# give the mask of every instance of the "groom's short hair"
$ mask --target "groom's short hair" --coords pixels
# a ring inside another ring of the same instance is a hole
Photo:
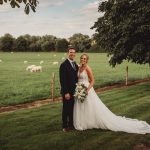
[[[73,47],[69,47],[68,49],[68,53],[70,49],[71,50],[72,49],[76,51],[77,50]]]

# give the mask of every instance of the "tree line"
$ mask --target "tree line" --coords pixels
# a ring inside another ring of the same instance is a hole
[[[29,52],[27,51],[36,52],[48,52],[53,51],[60,52],[65,51],[67,50],[69,45],[72,45],[76,50],[81,52],[88,51],[97,50],[97,48],[96,43],[93,41],[94,40],[87,35],[84,35],[80,33],[77,33],[72,36],[68,39],[62,38],[57,38],[57,37],[52,35],[36,36],[32,36],[28,34],[24,35],[22,35],[16,38],[11,35],[11,34],[8,33],[3,36],[0,37],[0,51],[7,52],[15,51],[18,52]]]
[[[32,40],[27,44],[23,41],[22,44],[18,44],[22,38],[22,42],[25,36],[16,39],[12,38],[12,39],[5,42],[5,36],[0,38],[0,50],[9,51],[10,47],[16,50],[44,51],[48,51],[52,50],[59,51],[66,49],[63,44],[66,42],[67,48],[68,44],[73,44],[77,51],[103,52],[104,51],[111,57],[109,62],[114,68],[117,64],[121,64],[125,60],[133,62],[139,64],[144,64],[148,63],[150,65],[150,9],[150,4],[149,0],[107,0],[103,1],[99,1],[98,12],[105,14],[100,16],[91,28],[91,29],[95,29],[95,33],[91,39],[86,35],[76,34],[69,38],[69,40],[63,39],[57,39],[56,37],[50,36],[55,42],[47,40],[44,40],[48,38],[32,36],[35,42],[31,42]],[[9,2],[12,8],[19,7],[22,2],[25,6],[24,10],[26,14],[30,14],[30,8],[34,13],[39,2],[38,0],[0,0],[0,4]],[[18,45],[22,45],[24,42],[24,46],[17,47]],[[24,35],[30,37],[32,37],[28,35]],[[29,46],[26,48],[25,46]]]

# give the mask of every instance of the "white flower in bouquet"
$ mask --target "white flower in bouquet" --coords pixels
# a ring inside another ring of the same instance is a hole
[[[77,83],[76,85],[75,94],[74,95],[75,99],[81,101],[83,103],[87,95],[87,87],[82,83]]]

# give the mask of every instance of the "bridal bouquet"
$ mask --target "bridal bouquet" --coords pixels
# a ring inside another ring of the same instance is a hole
[[[77,83],[76,85],[75,94],[74,95],[75,99],[81,101],[83,104],[83,102],[85,99],[87,95],[87,87],[82,83]]]

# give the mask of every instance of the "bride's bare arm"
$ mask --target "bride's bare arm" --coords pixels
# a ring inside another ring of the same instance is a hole
[[[87,93],[91,88],[92,86],[93,88],[94,82],[94,78],[91,68],[88,66],[87,65],[86,71],[89,79],[89,83],[90,83],[87,89]]]

